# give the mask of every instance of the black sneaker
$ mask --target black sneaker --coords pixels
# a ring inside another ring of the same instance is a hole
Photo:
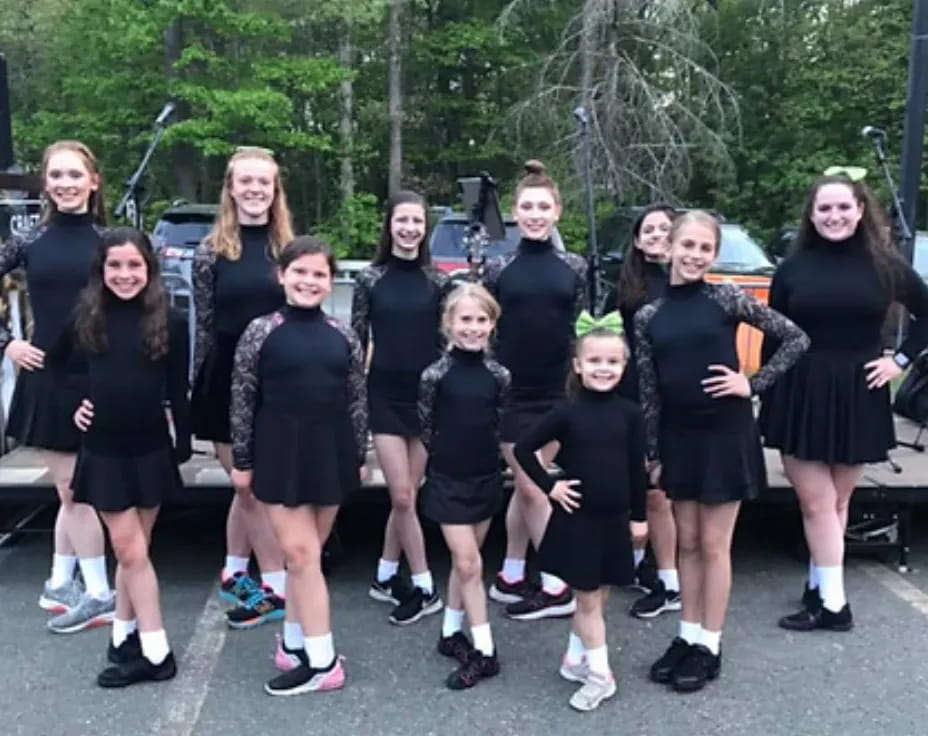
[[[671,682],[675,671],[689,654],[690,644],[680,637],[675,637],[667,650],[650,668],[650,679],[655,682],[665,684]]]
[[[703,645],[697,644],[691,646],[687,655],[674,671],[671,682],[674,689],[679,692],[694,692],[703,688],[707,682],[716,679],[720,673],[721,661],[721,653],[713,655],[709,649]]]
[[[336,656],[331,665],[323,669],[311,668],[308,663],[302,663],[297,667],[274,678],[265,684],[265,690],[269,695],[282,696],[293,695],[316,691],[328,691],[342,688],[345,683],[345,674],[342,664],[342,657]]]
[[[550,594],[541,589],[534,590],[530,596],[518,602],[507,605],[505,609],[507,617],[517,620],[535,620],[543,618],[564,617],[572,615],[576,609],[576,600],[569,586],[565,585],[564,589],[557,595]]]
[[[656,590],[662,583],[658,575],[656,567],[646,555],[635,569],[635,578],[632,584],[628,587],[639,591],[643,593],[650,593]]]
[[[810,587],[806,582],[801,599],[801,607],[806,610],[811,611],[815,611],[822,607],[822,601],[819,589]]]
[[[821,605],[814,610],[804,608],[796,613],[783,617],[778,621],[778,625],[782,628],[793,631],[811,631],[819,629],[841,632],[850,631],[853,627],[853,619],[850,607],[847,602],[839,612],[833,612]]]
[[[499,572],[488,592],[489,597],[497,602],[506,604],[519,602],[528,597],[537,589],[527,577],[519,581],[512,583],[508,582]]]
[[[152,664],[148,659],[141,657],[108,667],[98,675],[97,681],[99,686],[106,688],[122,688],[139,682],[150,681],[163,681],[173,678],[176,674],[176,663],[172,652],[169,652],[164,661],[157,665]]]
[[[475,648],[470,652],[466,661],[448,676],[446,683],[451,690],[460,690],[472,687],[482,679],[494,676],[501,672],[496,653],[488,657]]]
[[[630,615],[640,619],[648,619],[653,618],[665,612],[681,611],[681,600],[679,591],[668,591],[659,579],[658,586],[651,592],[635,601],[630,608]]]
[[[410,596],[394,608],[389,617],[390,622],[399,625],[406,625],[414,623],[424,616],[436,613],[442,610],[443,603],[436,590],[428,594],[423,588],[416,587]]]
[[[447,637],[441,637],[438,642],[437,651],[444,656],[457,659],[461,663],[467,662],[470,652],[474,649],[469,639],[460,630]]]
[[[413,589],[412,585],[399,575],[395,574],[385,582],[380,582],[375,577],[369,589],[368,593],[371,598],[380,602],[390,603],[395,606],[399,605],[403,601],[409,598],[413,594]]]
[[[107,660],[113,664],[122,664],[141,657],[142,656],[140,639],[137,631],[133,631],[127,637],[118,647],[114,646],[111,637],[107,650]]]

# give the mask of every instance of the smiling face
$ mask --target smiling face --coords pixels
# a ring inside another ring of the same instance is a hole
[[[676,285],[701,281],[716,259],[719,246],[717,230],[709,224],[696,220],[691,220],[680,225],[672,236],[670,252],[670,283]]]
[[[149,278],[148,266],[144,257],[137,247],[131,243],[112,246],[107,251],[103,267],[103,280],[105,285],[117,298],[128,301],[136,297],[147,285]]]
[[[625,370],[628,354],[626,343],[620,336],[608,335],[590,335],[582,339],[577,354],[573,359],[573,371],[579,375],[582,385],[591,391],[606,392],[613,390],[619,383]]]
[[[424,209],[419,203],[400,203],[393,209],[390,220],[390,229],[393,254],[401,258],[409,260],[416,258],[425,235],[426,221],[426,214]]]
[[[88,211],[90,196],[99,188],[99,177],[92,173],[83,157],[74,150],[62,149],[51,154],[48,159],[44,174],[44,182],[45,190],[59,212],[74,214],[82,214]]]
[[[229,181],[229,193],[235,205],[239,224],[252,225],[262,225],[268,222],[270,209],[274,201],[277,166],[270,160],[254,157],[246,157],[234,160]]]
[[[490,335],[495,326],[495,322],[480,301],[470,296],[465,296],[456,303],[447,320],[446,327],[452,343],[463,350],[474,352],[486,350]]]
[[[835,242],[844,241],[854,234],[864,213],[863,204],[858,201],[851,186],[841,183],[829,183],[821,186],[816,192],[809,217],[815,229],[822,238]]]
[[[321,253],[311,253],[299,257],[290,262],[279,275],[279,281],[283,287],[288,304],[299,307],[312,308],[320,306],[332,290],[332,280],[333,276],[327,256]]]
[[[669,255],[669,236],[672,226],[672,221],[668,214],[662,211],[656,211],[648,214],[642,221],[638,234],[635,238],[634,243],[635,247],[641,251],[647,261],[654,262],[666,262]]]
[[[549,238],[561,214],[561,206],[557,201],[553,191],[547,187],[526,187],[520,192],[514,207],[513,214],[522,236],[528,239],[541,241]]]

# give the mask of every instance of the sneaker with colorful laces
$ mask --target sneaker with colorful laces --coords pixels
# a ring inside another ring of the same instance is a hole
[[[437,651],[444,656],[456,659],[462,663],[466,662],[470,653],[474,649],[473,646],[466,636],[460,631],[458,631],[447,637],[441,637],[437,645]]]
[[[336,656],[332,664],[324,669],[313,668],[309,666],[308,661],[289,671],[282,673],[265,684],[265,690],[269,695],[282,696],[294,695],[312,692],[328,691],[342,688],[345,683],[345,674],[342,657]]]
[[[46,581],[38,601],[39,605],[43,610],[56,614],[66,613],[79,604],[85,591],[75,577],[59,587],[52,589],[50,580]]]
[[[298,667],[302,664],[308,665],[308,658],[303,647],[296,649],[288,649],[280,634],[276,634],[277,645],[274,658],[275,667],[282,672],[288,672]]]
[[[616,682],[611,673],[605,674],[591,671],[581,688],[575,692],[569,701],[569,705],[576,710],[586,712],[594,710],[605,700],[614,696],[617,690]]]
[[[225,578],[221,582],[218,594],[221,600],[238,606],[247,601],[256,591],[260,589],[258,583],[245,572],[236,572],[233,576]]]
[[[581,683],[585,682],[590,673],[589,666],[585,657],[582,657],[577,663],[570,663],[565,654],[559,671],[560,676],[567,681]]]
[[[285,616],[285,600],[274,593],[273,589],[265,585],[255,591],[250,598],[240,606],[226,613],[227,622],[230,628],[241,630],[254,628],[265,623],[284,620]]]

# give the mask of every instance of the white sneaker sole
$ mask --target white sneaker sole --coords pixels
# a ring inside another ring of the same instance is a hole
[[[40,608],[48,612],[53,613],[60,614],[69,612],[71,609],[66,605],[53,599],[47,598],[43,595],[41,595],[38,600],[38,604]]]
[[[49,631],[58,634],[65,634],[76,633],[82,630],[110,625],[115,617],[115,612],[108,612],[94,617],[67,627],[56,627],[48,626]]]
[[[563,664],[559,670],[559,675],[566,681],[582,684],[586,682],[586,676],[576,673]]]
[[[514,594],[505,593],[499,590],[494,583],[488,591],[488,596],[493,600],[500,603],[507,604],[520,602],[523,598]]]
[[[369,597],[376,601],[395,605],[399,605],[399,601],[391,595],[382,592],[370,586],[368,593]]]
[[[588,712],[594,710],[600,706],[602,702],[614,696],[617,692],[617,688],[614,679],[610,688],[603,691],[594,699],[589,701],[579,698],[579,691],[569,700],[569,705],[576,710],[582,712]]]
[[[507,612],[506,616],[514,620],[525,621],[539,620],[545,618],[560,618],[570,616],[574,614],[576,610],[576,600],[572,599],[570,603],[556,606],[549,606],[538,610],[520,614],[511,614]]]
[[[273,696],[290,696],[314,692],[324,692],[344,688],[346,677],[343,667],[343,658],[339,657],[339,664],[331,671],[321,675],[317,675],[305,683],[288,690],[272,690],[267,683],[264,687],[266,693]]]
[[[682,608],[682,604],[680,600],[667,603],[652,611],[640,612],[631,612],[633,617],[646,620],[654,618],[666,612],[679,612]]]

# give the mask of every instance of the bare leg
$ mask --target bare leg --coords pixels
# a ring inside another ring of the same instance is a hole
[[[226,546],[227,554],[235,557],[250,558],[252,549],[249,539],[247,517],[241,501],[239,492],[234,492],[227,517],[226,526]],[[231,444],[216,442],[214,446],[217,459],[226,472],[230,474],[232,465],[231,454]]]
[[[733,502],[714,505],[699,505],[700,525],[700,546],[703,570],[702,587],[703,614],[701,620],[703,628],[710,632],[721,632],[724,623],[729,601],[731,588],[731,556],[730,552],[733,533],[740,508],[740,502]]]
[[[862,474],[864,466],[860,465],[851,466],[843,465],[837,465],[830,468],[832,479],[836,492],[836,508],[842,527],[842,531],[846,532],[847,528],[849,508],[852,495]]]
[[[56,487],[60,502],[55,531],[55,552],[64,555],[74,555],[82,559],[103,557],[104,553],[104,539],[102,526],[95,510],[88,504],[74,503],[71,485],[76,458],[75,454],[45,451],[44,458]]]
[[[425,450],[420,441],[389,435],[374,435],[374,447],[390,493],[392,509],[385,533],[383,560],[398,561],[398,555],[392,560],[387,554],[396,554],[397,544],[406,556],[412,575],[428,572],[424,540],[420,523],[417,515],[416,500],[427,457]]]
[[[581,639],[586,650],[597,649],[606,646],[606,637],[602,589],[591,591],[575,591],[577,607],[572,620],[572,629]]]
[[[504,458],[514,474],[515,495],[519,498],[519,505],[525,525],[532,543],[537,551],[541,543],[551,511],[550,501],[541,489],[536,486],[518,464],[513,453],[514,443],[503,443],[501,447]],[[550,443],[539,451],[538,456],[543,466],[548,466],[558,451],[558,443]],[[507,512],[507,523],[509,517]]]
[[[822,567],[842,566],[844,552],[844,531],[841,517],[838,510],[839,506],[838,495],[832,476],[831,468],[823,463],[802,460],[783,454],[783,462],[785,473],[796,491],[800,503],[806,540],[815,565]]]
[[[122,566],[117,557],[117,564],[115,576],[116,604],[115,618],[124,621],[130,621],[137,618],[132,604],[129,591],[126,585],[126,576]],[[142,529],[146,539],[147,548],[150,549],[152,531],[158,515],[159,508],[137,510]]]
[[[677,532],[672,505],[665,492],[659,489],[650,489],[647,495],[647,517],[650,542],[654,553],[656,563],[659,570],[673,570],[677,568]]]
[[[452,555],[453,576],[471,627],[487,623],[487,601],[482,575],[482,561],[480,549],[490,524],[489,520],[476,525],[442,525],[442,531]],[[452,592],[449,583],[449,598]]]
[[[700,540],[701,534],[699,504],[693,501],[674,501],[673,507],[676,524],[678,543],[678,559],[681,600],[681,621],[698,624],[704,619],[703,583],[703,568]]]
[[[109,530],[112,545],[119,564],[121,582],[128,595],[140,632],[163,630],[158,582],[148,554],[150,531],[157,514],[157,509],[145,510],[143,519],[143,511],[136,509],[130,509],[123,512],[101,514]]]

